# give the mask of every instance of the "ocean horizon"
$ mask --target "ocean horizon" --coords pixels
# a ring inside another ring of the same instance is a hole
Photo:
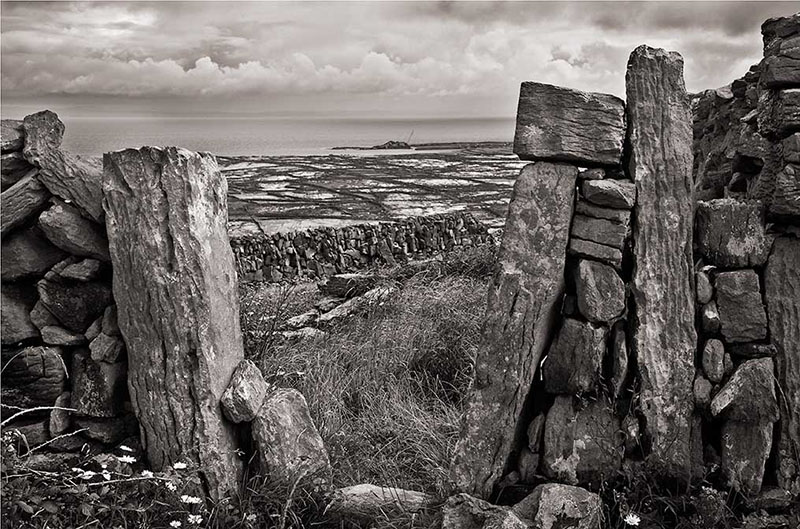
[[[413,119],[245,117],[149,117],[63,117],[66,128],[63,146],[66,150],[82,155],[96,156],[106,152],[146,145],[167,146],[178,146],[197,151],[207,151],[217,155],[315,155],[336,154],[332,147],[352,146],[367,147],[393,140],[406,141],[412,144],[454,142],[513,141],[514,118],[435,118]]]

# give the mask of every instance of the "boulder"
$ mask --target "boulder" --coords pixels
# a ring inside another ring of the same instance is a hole
[[[625,286],[618,274],[612,267],[594,261],[582,259],[578,264],[575,279],[576,294],[578,307],[582,315],[592,322],[609,322],[622,314],[625,308]]]
[[[67,266],[59,273],[62,279],[69,280],[87,282],[98,278],[103,268],[103,263],[97,259],[88,258]]]
[[[87,350],[75,350],[72,359],[72,380],[71,403],[77,414],[107,418],[119,415],[124,411],[124,403],[127,393],[127,363],[121,362],[112,364],[104,362],[97,362],[92,359]]]
[[[323,339],[329,334],[322,330],[311,327],[303,327],[296,330],[284,331],[280,333],[283,338],[287,340],[298,341],[306,340]]]
[[[592,168],[581,171],[578,175],[579,180],[593,180],[604,179],[606,171],[602,168]]]
[[[629,58],[626,79],[628,138],[630,146],[629,171],[636,187],[635,226],[633,230],[633,271],[631,284],[634,312],[631,319],[631,356],[637,359],[641,386],[640,401],[645,427],[644,435],[651,449],[647,461],[655,475],[689,480],[691,472],[691,419],[693,408],[692,386],[696,345],[692,242],[693,196],[692,116],[683,78],[683,59],[678,53],[642,46],[634,50]]]
[[[311,310],[293,317],[286,320],[284,327],[292,332],[302,328],[312,326],[316,324],[320,314],[316,309]]]
[[[511,511],[530,527],[541,529],[600,529],[604,518],[602,501],[598,495],[579,487],[553,483],[538,485],[527,497],[513,506]]]
[[[0,155],[0,172],[1,178],[0,183],[0,187],[3,191],[10,187],[17,182],[34,168],[28,163],[19,151]]]
[[[760,291],[759,277],[754,270],[738,270],[718,273],[716,280],[716,301],[719,313],[721,332],[727,342],[745,342],[761,340],[767,337],[767,319]]]
[[[531,452],[530,448],[523,447],[520,451],[517,461],[517,469],[522,483],[534,483],[539,474],[540,454]]]
[[[590,241],[580,239],[572,237],[569,242],[568,251],[570,255],[594,259],[611,265],[618,269],[621,269],[622,259],[622,253],[620,249]]]
[[[625,134],[624,101],[612,95],[582,92],[566,88],[531,82],[523,82],[521,86],[514,143],[514,153],[524,160],[542,160],[591,166],[604,165],[618,165],[620,162]]]
[[[703,306],[701,310],[701,327],[703,332],[708,335],[714,335],[720,331],[720,318],[716,302],[712,300]]]
[[[796,14],[793,16],[767,20],[762,26],[762,33],[764,37],[764,59],[761,64],[761,74],[760,81],[765,87],[773,89],[796,86],[800,86],[800,32],[796,29],[800,24],[800,17]],[[782,31],[775,31],[778,27]]]
[[[38,328],[31,323],[30,313],[36,303],[36,292],[31,285],[21,284],[3,284],[0,294],[1,301],[0,308],[0,337],[3,345],[10,345],[19,343],[32,338],[38,338],[40,334]]]
[[[65,200],[73,202],[86,212],[96,221],[103,221],[102,191],[103,169],[101,161],[95,158],[85,159],[62,151],[60,147],[64,131],[64,126],[55,113],[45,110],[25,117],[23,124],[26,138],[23,152],[28,162],[40,168],[40,180],[51,193]]]
[[[507,508],[494,505],[486,501],[462,493],[449,497],[442,508],[442,529],[525,529],[529,527]]]
[[[772,446],[773,426],[772,422],[760,423],[741,422],[730,420],[723,423],[721,437],[721,470],[726,486],[739,491],[746,495],[755,495],[760,492],[767,460]]]
[[[776,346],[772,344],[750,343],[745,343],[741,344],[735,344],[729,347],[730,353],[733,356],[739,358],[755,358],[776,357],[778,353]]]
[[[298,390],[279,388],[268,394],[251,424],[252,435],[264,474],[276,482],[292,486],[300,482],[302,488],[322,490],[328,486],[331,478],[331,469],[327,451],[310,415],[305,398]]]
[[[361,295],[374,288],[377,283],[377,276],[373,275],[356,273],[347,273],[345,274],[338,274],[331,276],[325,281],[318,284],[319,289],[324,295],[342,298],[349,298]]]
[[[107,335],[112,336],[121,336],[118,324],[118,314],[116,305],[109,305],[104,312],[102,320],[102,332]]]
[[[99,259],[105,261],[110,261],[108,250],[108,243],[101,226],[82,216],[76,208],[62,202],[58,202],[39,216],[39,226],[53,244],[74,255]]]
[[[766,262],[771,246],[771,239],[767,237],[765,227],[765,213],[763,205],[759,202],[746,202],[733,199],[718,199],[709,201],[699,201],[697,207],[695,237],[700,253],[707,263],[725,268],[744,268],[761,266]]]
[[[259,368],[251,360],[242,360],[233,374],[231,380],[221,399],[221,405],[227,418],[233,422],[238,423],[253,420],[257,414],[269,389],[269,384],[265,381]]]
[[[103,318],[99,316],[87,329],[84,334],[88,342],[90,342],[96,338],[102,331],[102,324]]]
[[[536,370],[555,327],[564,290],[565,253],[573,207],[577,168],[563,164],[537,163],[525,166],[515,184],[498,258],[497,271],[489,290],[486,317],[476,358],[474,382],[466,398],[466,409],[454,454],[450,477],[455,488],[486,498],[491,495],[495,482],[501,478],[506,462],[514,448],[518,421]]]
[[[597,389],[602,375],[602,364],[605,348],[606,327],[596,327],[589,323],[569,318],[565,318],[550,348],[542,369],[545,391],[554,394],[566,394],[591,393]]]
[[[411,515],[418,515],[422,513],[433,504],[434,499],[425,493],[391,487],[384,487],[365,483],[336,489],[329,496],[325,511],[326,517],[351,522],[373,523],[383,521],[395,521],[399,518]]]
[[[0,194],[0,234],[4,237],[13,229],[21,225],[44,209],[51,195],[37,178],[37,170],[32,170],[16,183]]]
[[[589,217],[609,220],[626,228],[629,224],[631,214],[629,209],[622,209],[610,208],[597,205],[582,199],[579,199],[576,205],[575,213]]]
[[[50,413],[49,424],[49,431],[52,436],[57,436],[62,434],[70,429],[72,420],[71,409],[71,395],[69,391],[65,391],[56,400]]]
[[[768,214],[772,220],[789,222],[796,224],[800,221],[800,164],[788,164],[775,174],[775,185],[769,206]]]
[[[125,351],[125,345],[121,337],[108,335],[104,332],[100,332],[91,342],[89,346],[91,359],[98,362],[114,363],[121,360]]]
[[[710,339],[705,344],[702,357],[702,365],[707,378],[713,383],[717,383],[721,382],[724,376],[724,363],[725,349],[723,344],[720,340],[714,339]]]
[[[633,182],[618,180],[599,180],[597,181],[583,181],[581,188],[582,196],[588,201],[599,206],[603,206],[611,208],[631,209],[635,206],[637,189]]]
[[[22,446],[26,451],[31,448],[41,445],[51,439],[48,429],[48,419],[27,419],[23,418],[21,421],[17,421],[3,428],[4,434],[6,432],[19,439]]]
[[[571,230],[571,236],[577,238],[590,241],[622,250],[627,233],[627,227],[609,220],[583,216],[584,215],[574,215]]]
[[[612,397],[617,398],[622,397],[625,389],[629,371],[629,362],[625,328],[624,322],[617,322],[612,329],[611,352],[612,375],[611,382]]]
[[[697,302],[704,305],[710,302],[713,297],[713,288],[708,273],[699,270],[695,275],[696,296]]]
[[[547,414],[544,436],[544,450],[542,460],[542,469],[545,476],[557,481],[573,485],[583,485],[593,488],[598,487],[604,479],[611,478],[621,465],[623,453],[623,441],[619,435],[620,421],[614,415],[611,404],[602,400],[598,400],[576,406],[572,396],[558,396]]]
[[[4,153],[21,151],[23,147],[25,139],[22,121],[18,120],[4,119],[0,121],[0,150]]]
[[[93,282],[87,283],[76,283],[68,285],[52,282],[45,279],[38,283],[38,292],[43,305],[63,326],[73,331],[82,333],[104,310],[112,301],[112,295],[111,288],[104,283]]]
[[[694,380],[693,391],[695,407],[701,411],[705,411],[709,409],[711,402],[711,397],[712,385],[709,380],[701,376],[699,376]]]
[[[66,388],[67,375],[65,367],[61,357],[61,349],[57,347],[33,346],[17,350],[6,350],[2,351],[3,379],[3,404],[27,408],[41,406],[52,406]]]
[[[23,279],[36,279],[42,277],[51,267],[65,258],[67,254],[50,242],[38,228],[32,227],[25,230],[19,230],[3,238],[0,256],[2,263],[0,267],[3,281],[13,281]]]
[[[60,322],[46,309],[43,303],[39,299],[36,303],[30,313],[31,322],[40,330],[48,326],[59,326]]]
[[[745,361],[736,369],[733,375],[713,399],[711,405],[711,413],[715,416],[721,416],[728,419],[745,423],[753,423],[774,422],[778,420],[779,412],[775,388],[775,376],[772,358],[762,358]]]
[[[333,309],[319,316],[317,320],[318,325],[322,327],[328,327],[340,324],[353,316],[361,314],[373,307],[381,305],[390,299],[397,289],[396,287],[390,285],[386,286],[380,286],[373,289],[358,297],[352,298],[337,306]]]
[[[800,130],[800,87],[780,90],[768,90],[762,91],[758,103],[758,127],[761,134],[773,140],[778,140]]]
[[[54,345],[74,346],[83,344],[87,341],[84,335],[80,333],[73,332],[56,325],[51,325],[49,326],[45,326],[40,329],[42,340],[45,344]]]
[[[795,494],[800,493],[800,470],[797,457],[800,452],[800,266],[800,239],[786,236],[776,239],[764,273],[765,297],[769,315],[771,341],[776,350],[777,382],[781,390],[781,421],[777,461],[779,485]]]

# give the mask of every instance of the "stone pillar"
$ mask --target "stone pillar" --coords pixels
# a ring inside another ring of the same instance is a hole
[[[645,420],[646,441],[649,446],[648,460],[663,475],[684,479],[689,478],[691,418],[693,405],[692,386],[696,340],[694,321],[692,254],[692,118],[683,78],[683,59],[677,53],[641,46],[633,51],[629,59],[626,82],[630,153],[629,172],[635,183],[638,196],[633,218],[633,258],[632,292],[635,305],[631,342],[641,378],[640,406]]]
[[[179,461],[191,461],[200,467],[206,492],[216,499],[235,491],[242,469],[232,424],[224,420],[219,402],[237,365],[243,358],[236,273],[227,231],[227,186],[212,155],[175,148],[145,147],[104,154],[103,194],[111,257],[114,268],[113,288],[118,310],[119,327],[128,346],[129,364],[128,384],[133,406],[141,426],[141,438],[150,466],[156,471]]]
[[[487,314],[482,333],[483,338],[477,355],[473,385],[468,396],[467,407],[451,470],[451,479],[458,490],[486,498],[490,497],[495,483],[501,476],[512,452],[520,414],[540,360],[553,332],[564,287],[564,266],[578,170],[570,165],[538,162],[526,166],[518,177],[510,202],[503,239],[498,258],[498,269],[489,290]]]

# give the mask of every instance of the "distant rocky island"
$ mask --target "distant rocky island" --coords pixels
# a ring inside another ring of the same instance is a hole
[[[359,146],[342,146],[332,147],[331,150],[359,150],[363,151],[378,150],[461,150],[490,149],[493,151],[506,151],[511,155],[511,142],[491,141],[465,142],[445,142],[414,144],[412,145],[403,141],[390,140],[382,144],[369,147]]]

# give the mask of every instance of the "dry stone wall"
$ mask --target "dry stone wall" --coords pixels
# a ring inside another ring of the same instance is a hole
[[[397,221],[332,228],[320,228],[297,232],[238,236],[231,241],[239,275],[242,281],[265,281],[278,282],[300,277],[322,278],[341,273],[354,272],[372,265],[390,265],[416,258],[430,257],[456,248],[476,245],[495,240],[485,227],[469,213],[453,213],[440,215],[414,217]]]

